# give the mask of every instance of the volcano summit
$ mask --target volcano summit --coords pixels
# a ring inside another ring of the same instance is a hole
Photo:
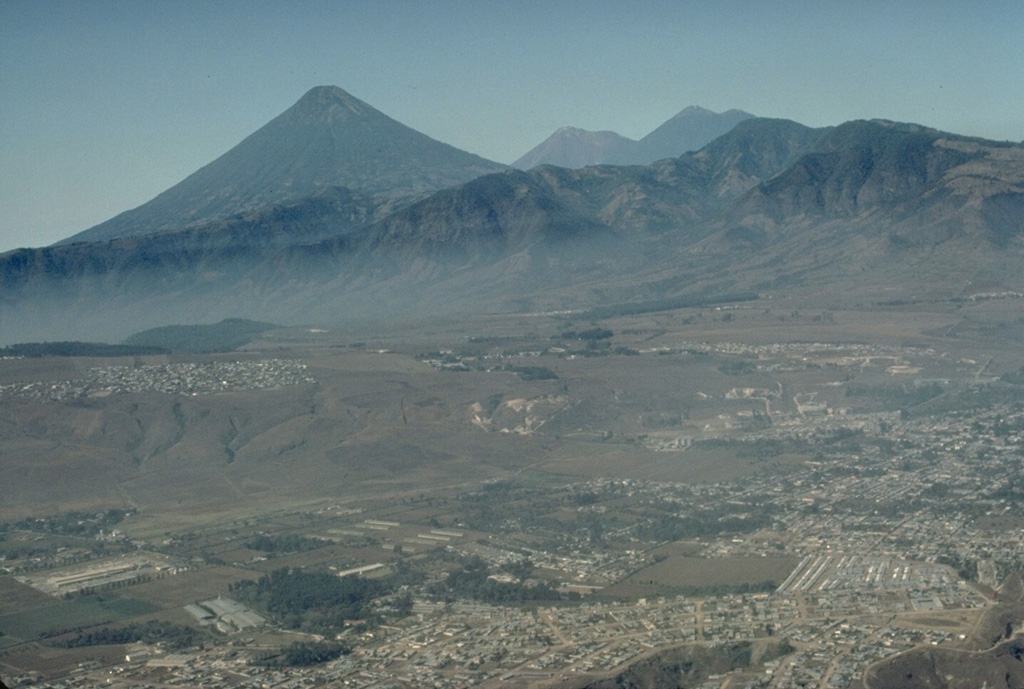
[[[265,206],[311,196],[321,188],[343,186],[363,195],[380,195],[391,198],[422,194],[466,182],[486,173],[500,171],[505,167],[435,140],[396,121],[338,87],[322,86],[311,89],[294,105],[227,152],[150,201],[61,242],[99,241],[199,225]]]

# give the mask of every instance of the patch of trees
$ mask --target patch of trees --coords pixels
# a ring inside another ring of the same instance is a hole
[[[726,361],[718,367],[719,372],[728,375],[742,375],[752,373],[756,371],[756,366],[748,361],[741,360],[739,361]]]
[[[527,530],[538,529],[560,534],[568,539],[594,533],[595,521],[602,530],[605,523],[611,528],[623,527],[622,515],[611,511],[600,515],[592,512],[577,513],[571,520],[553,518],[550,513],[568,504],[579,507],[570,494],[550,492],[509,482],[496,482],[482,486],[481,491],[463,494],[460,498],[460,515],[464,524],[471,529],[488,532],[507,528],[509,522],[515,522],[517,528]]]
[[[614,336],[614,332],[608,329],[597,328],[578,332],[576,331],[569,331],[561,334],[559,337],[565,340],[574,340],[593,341],[609,339]]]
[[[1024,502],[1024,477],[1017,475],[1006,476],[1004,483],[994,490],[988,491],[985,497],[991,500],[1003,500],[1012,505],[1017,505]]]
[[[502,403],[504,396],[502,393],[495,393],[487,398],[487,399],[483,404],[483,409],[486,414],[490,415],[494,413]]]
[[[53,543],[17,543],[5,541],[5,538],[0,538],[0,556],[10,561],[26,558],[55,555],[59,546]]]
[[[48,639],[73,633],[79,634],[83,632],[84,627],[80,626],[75,627],[58,628],[41,631],[38,635],[38,639]],[[104,625],[112,623],[113,619],[104,619],[97,622],[96,625]]]
[[[880,306],[899,306],[914,305],[918,304],[918,299],[894,299],[892,300],[883,300],[874,302],[875,305]],[[900,238],[898,242],[905,244],[906,240]]]
[[[477,555],[463,561],[460,567],[448,573],[444,580],[428,585],[427,592],[436,598],[449,600],[467,598],[495,605],[514,605],[537,601],[555,601],[563,599],[562,595],[546,582],[540,582],[530,585],[522,581],[506,582],[490,579],[491,572],[486,562]],[[532,563],[527,566],[532,572]]]
[[[256,661],[261,665],[273,667],[309,667],[333,660],[350,652],[350,648],[341,642],[314,641],[312,642],[295,642],[278,652],[262,656]]]
[[[597,320],[621,316],[672,310],[725,303],[732,303],[756,300],[759,295],[755,292],[741,292],[737,293],[714,295],[689,295],[632,303],[603,306],[592,309],[579,315],[580,319]]]
[[[610,340],[614,335],[612,330],[601,328],[595,328],[583,331],[568,331],[552,337],[552,339],[563,340],[574,340],[584,342],[585,348],[578,350],[574,350],[571,354],[590,357],[615,355],[632,356],[640,355],[637,350],[623,346],[612,347]]]
[[[231,351],[248,343],[261,333],[279,327],[273,324],[242,319],[226,319],[216,324],[208,325],[174,325],[155,328],[134,334],[124,341],[125,345],[153,347],[175,352],[202,353]]]
[[[580,350],[572,351],[573,354],[586,357],[593,357],[619,355],[620,356],[638,356],[640,351],[624,346],[618,346],[612,347],[609,341],[588,341],[586,347]]]
[[[1000,321],[990,324],[981,325],[978,330],[983,337],[990,340],[1001,339],[1006,339],[1019,342],[1024,342],[1024,317],[1014,321]]]
[[[1020,419],[1016,419],[1012,425],[1006,419],[1000,418],[987,426],[979,422],[972,423],[972,429],[979,434],[985,432],[986,430],[996,437],[1003,438],[1007,438],[1012,434],[1024,430],[1024,420]]]
[[[521,559],[501,564],[500,570],[514,577],[520,582],[524,581],[530,577],[534,570],[535,566],[530,558],[526,557]]]
[[[571,502],[578,506],[587,506],[595,504],[601,500],[600,496],[593,492],[588,490],[585,490],[580,492],[572,494],[570,498]]]
[[[493,531],[500,528],[506,520],[517,520],[523,525],[540,525],[540,516],[546,505],[542,491],[537,489],[520,485],[511,481],[495,481],[481,486],[480,490],[462,494],[459,498],[459,512],[463,522],[470,528],[482,531]],[[534,504],[534,509],[524,509],[527,504]]]
[[[1016,385],[1024,385],[1024,366],[1022,366],[1016,371],[1004,373],[1000,376],[1000,380],[1005,383]]]
[[[204,635],[194,628],[163,621],[152,620],[144,623],[135,623],[122,627],[113,628],[109,627],[88,631],[81,631],[75,637],[55,644],[65,648],[74,648],[101,645],[109,645],[135,643],[155,644],[162,643],[173,649],[182,649],[197,646],[202,642]]]
[[[956,552],[948,551],[936,557],[936,562],[950,567],[956,570],[959,577],[967,581],[977,581],[977,563],[974,559]]]
[[[328,572],[307,572],[295,569],[281,568],[255,581],[242,580],[233,585],[231,592],[240,600],[251,606],[264,610],[277,618],[287,628],[319,633],[328,633],[343,629],[346,620],[363,619],[371,614],[370,603],[374,598],[388,593],[382,580],[372,580],[359,576],[340,577]]]
[[[549,380],[559,379],[553,371],[545,367],[535,366],[518,366],[507,369],[516,373],[524,381]]]
[[[36,358],[47,357],[116,357],[150,355],[166,353],[165,349],[153,346],[98,343],[75,341],[63,341],[59,342],[39,342],[15,344],[0,349],[0,356]]]
[[[713,536],[723,533],[751,533],[771,526],[772,518],[766,511],[750,512],[741,515],[702,513],[678,517],[670,515],[661,516],[639,526],[637,536],[643,540],[651,542],[673,541]]]
[[[414,605],[414,600],[410,592],[406,591],[392,598],[391,604],[391,608],[396,619],[402,619],[409,616],[413,613]]]
[[[7,531],[12,525],[15,529],[56,535],[86,537],[93,537],[101,531],[109,528],[121,522],[127,516],[131,514],[131,510],[111,509],[101,513],[90,513],[75,511],[71,511],[39,518],[28,518],[10,525],[5,524],[0,530]]]
[[[285,553],[300,552],[317,549],[325,546],[329,543],[321,539],[295,535],[271,535],[260,534],[245,544],[247,548],[275,554]]]
[[[696,687],[713,674],[723,674],[778,658],[792,652],[793,648],[786,640],[771,640],[766,642],[729,641],[708,645],[688,645],[664,650],[643,658],[630,666],[619,675],[585,685],[584,689],[644,689],[650,687]]]
[[[266,612],[277,619],[284,627],[312,633],[332,634],[344,628],[346,621],[374,619],[375,615],[371,605],[374,600],[389,594],[401,586],[419,583],[422,579],[422,574],[400,561],[391,576],[371,579],[356,575],[341,577],[329,572],[309,572],[298,569],[282,568],[263,576],[258,581],[242,580],[229,587],[229,591],[238,599],[250,606]]]
[[[920,496],[924,498],[928,498],[940,500],[945,500],[948,496],[950,492],[950,487],[947,483],[941,482],[934,482],[921,491]]]

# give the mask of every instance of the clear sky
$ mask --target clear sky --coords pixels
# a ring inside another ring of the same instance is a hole
[[[1024,140],[1024,0],[805,0],[633,1],[401,0],[0,0],[0,250],[49,244],[145,202],[235,145],[317,85],[337,85],[401,122],[435,138],[499,162],[510,163],[563,125],[608,130],[638,139],[688,105],[792,119],[811,126],[832,125],[860,117],[916,122],[957,133],[1014,141]]]

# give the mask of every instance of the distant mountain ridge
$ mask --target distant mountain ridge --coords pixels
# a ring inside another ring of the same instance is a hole
[[[437,141],[399,123],[334,85],[312,88],[291,107],[223,155],[148,202],[59,243],[105,240],[203,224],[276,203],[304,198],[325,187],[346,187],[358,194],[394,197],[419,195],[457,184],[506,167]]]
[[[641,163],[653,162],[662,158],[677,157],[689,151],[696,151],[720,136],[726,134],[742,121],[753,118],[751,114],[735,108],[719,113],[697,106],[688,106],[637,142],[639,143]]]
[[[825,221],[853,226],[884,226],[886,241],[902,246],[936,247],[953,241],[973,250],[1006,247],[1024,236],[1024,146],[957,136],[917,125],[878,120],[850,122],[830,130],[813,150],[773,178],[751,189],[720,221],[766,233],[763,242]]]
[[[717,295],[799,290],[836,296],[883,291],[887,299],[910,292],[953,297],[982,284],[987,289],[1024,291],[1024,146],[963,137],[909,124],[864,120],[816,130],[787,120],[751,118],[697,151],[644,166],[593,166],[575,170],[546,164],[527,171],[505,169],[433,193],[397,201],[337,187],[199,225],[113,239],[14,251],[0,256],[0,333],[5,341],[120,338],[139,330],[174,323],[240,318],[291,324],[505,311],[586,310],[605,305],[702,303]],[[328,108],[350,108],[344,101],[333,101]]]
[[[633,140],[610,131],[593,132],[573,127],[562,127],[543,142],[512,163],[512,167],[525,170],[545,164],[576,169],[591,165],[646,165],[661,159],[677,157],[689,151],[696,151],[714,139],[728,132],[739,123],[754,116],[740,110],[732,109],[722,113],[716,113],[698,106],[688,106],[638,141]]]
[[[638,142],[611,131],[589,131],[573,127],[562,127],[536,147],[512,163],[512,167],[523,170],[528,170],[543,164],[548,164],[572,169],[601,164],[621,165],[634,164],[638,159],[637,152]]]

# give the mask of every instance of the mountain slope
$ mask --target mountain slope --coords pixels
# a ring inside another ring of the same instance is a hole
[[[730,212],[725,222],[770,233],[797,232],[810,222],[841,221],[884,227],[886,233],[902,242],[933,245],[952,240],[965,240],[980,247],[986,244],[1005,245],[1024,233],[1024,172],[1024,151],[1023,147],[956,136],[923,127],[882,121],[856,121],[839,126],[824,136],[816,148],[774,178],[751,189]]]
[[[967,289],[1021,290],[1024,279],[1024,152],[1022,146],[961,137],[914,125],[876,121],[846,123],[826,134],[812,153],[803,156],[780,174],[751,188],[711,223],[717,229],[695,249],[705,257],[729,256],[731,269],[745,288],[766,289],[818,286],[822,290],[845,284],[848,290],[885,290],[898,294],[928,294],[931,298],[952,297]]]
[[[487,175],[409,203],[386,205],[343,189],[323,190],[307,200],[274,206],[201,227],[114,240],[17,251],[0,256],[0,332],[6,342],[63,339],[109,339],[151,326],[237,317],[284,323],[336,323],[355,318],[389,319],[440,313],[583,309],[610,303],[653,302],[688,295],[784,290],[864,299],[863,294],[959,296],[983,283],[986,289],[1022,291],[1024,282],[1024,148],[886,122],[853,122],[833,128],[813,129],[785,120],[751,119],[697,152],[643,166],[592,166],[577,171],[553,166]]]
[[[426,255],[442,250],[466,250],[503,253],[520,250],[539,243],[553,245],[601,234],[608,230],[562,199],[537,176],[515,170],[483,177],[456,188],[441,191],[418,203],[385,219],[373,229],[371,250],[391,252],[400,251]]]
[[[505,167],[432,139],[401,124],[335,86],[322,86],[310,90],[293,106],[238,144],[234,148],[145,204],[61,242],[99,241],[201,224],[272,204],[303,198],[324,187],[343,186],[365,195],[404,196],[438,190]]]

